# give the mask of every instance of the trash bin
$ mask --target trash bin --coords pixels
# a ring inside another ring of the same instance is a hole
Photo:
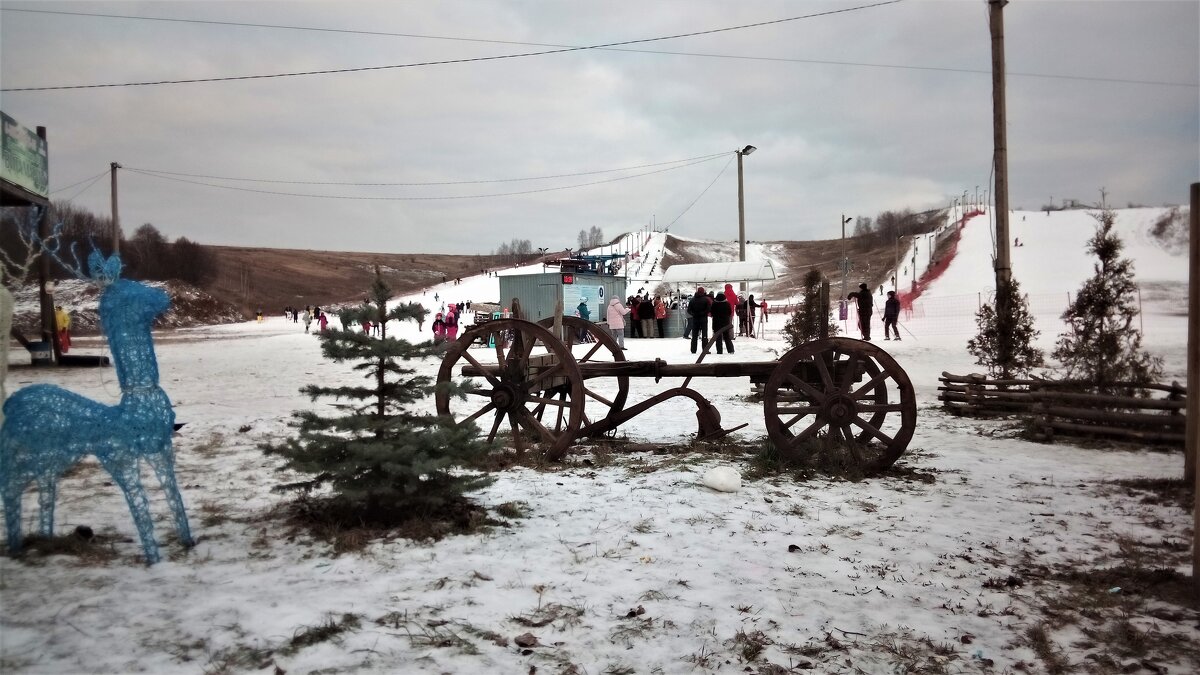
[[[52,343],[45,341],[31,342],[28,348],[30,355],[32,365],[53,365],[53,356]]]

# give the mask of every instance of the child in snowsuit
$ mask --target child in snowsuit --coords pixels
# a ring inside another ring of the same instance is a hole
[[[71,343],[70,338],[70,326],[71,322],[69,313],[65,311],[61,305],[55,307],[54,315],[59,340],[60,352],[64,354],[68,352]]]
[[[308,333],[312,319],[312,315],[308,309],[306,308],[301,317],[305,326],[305,332]]]
[[[432,325],[432,329],[434,336],[434,344],[437,345],[445,341],[446,337],[446,326],[443,317],[443,313],[437,313]]]

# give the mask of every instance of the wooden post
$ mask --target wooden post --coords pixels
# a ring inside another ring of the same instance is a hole
[[[830,302],[829,298],[830,288],[829,282],[826,280],[821,283],[819,295],[819,302],[822,309],[822,320],[819,329],[819,335],[821,339],[825,339],[829,337],[829,314]]]
[[[1190,242],[1188,335],[1187,408],[1185,462],[1185,476],[1195,486],[1193,511],[1194,515],[1193,538],[1193,587],[1196,597],[1200,599],[1200,473],[1196,469],[1197,460],[1200,455],[1200,183],[1192,183],[1190,190]]]
[[[54,363],[57,363],[61,355],[54,310],[53,297],[47,290],[47,285],[50,280],[50,258],[43,252],[38,252],[39,301],[42,341],[52,345]],[[50,204],[41,208],[37,225],[37,235],[40,245],[44,247],[51,236],[49,220],[49,214]],[[36,130],[37,135],[44,141],[47,137],[46,127],[38,126]]]

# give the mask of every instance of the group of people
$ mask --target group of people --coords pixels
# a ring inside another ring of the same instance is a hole
[[[432,325],[434,344],[440,344],[444,342],[456,340],[459,327],[459,316],[463,308],[463,302],[447,304],[444,312],[437,312]]]
[[[857,306],[859,327],[863,340],[870,341],[871,337],[871,318],[874,307],[872,295],[866,283],[861,283],[858,291],[849,293],[846,299],[855,301]],[[900,303],[895,291],[888,291],[884,307],[883,317],[885,340],[901,340],[898,330],[898,321],[900,309]]]
[[[691,352],[696,353],[698,340],[708,341],[710,316],[714,334],[721,332],[716,344],[717,353],[734,353],[732,319],[738,316],[740,336],[754,337],[754,327],[757,312],[761,309],[765,319],[767,302],[757,302],[752,294],[748,297],[740,296],[733,290],[732,284],[726,284],[724,290],[718,293],[707,292],[701,285],[691,297],[672,301],[669,308],[685,310],[686,320],[683,337],[691,340]],[[631,321],[632,338],[654,338],[654,328],[657,323],[657,337],[666,337],[665,323],[668,313],[668,304],[658,294],[652,298],[647,294],[643,296],[639,294],[628,298],[625,304],[617,296],[610,299],[606,313],[608,329],[621,348],[625,349],[624,340],[626,317]],[[590,313],[584,299],[577,310],[581,318],[590,319]]]
[[[329,319],[326,313],[318,306],[306,306],[302,311],[298,308],[287,305],[284,309],[284,315],[285,319],[290,319],[295,323],[303,322],[305,327],[305,332],[308,333],[313,322],[317,322],[320,331],[323,332],[327,329]],[[262,313],[260,309],[257,314],[261,323]]]
[[[768,310],[767,302],[757,302],[753,293],[747,297],[734,292],[732,284],[726,284],[721,292],[706,291],[701,285],[686,305],[687,318],[684,331],[684,338],[691,338],[691,353],[697,353],[697,341],[707,344],[709,337],[709,320],[711,316],[712,333],[718,337],[715,342],[717,353],[721,354],[727,350],[730,354],[734,353],[732,326],[734,316],[738,317],[738,336],[755,337],[754,328],[757,312],[761,309],[765,320]]]

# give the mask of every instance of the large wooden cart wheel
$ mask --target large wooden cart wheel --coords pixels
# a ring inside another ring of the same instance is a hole
[[[458,424],[477,423],[489,442],[508,434],[517,453],[523,453],[527,436],[540,446],[548,459],[560,459],[574,441],[583,418],[584,387],[579,368],[570,350],[548,330],[531,322],[514,319],[500,319],[469,330],[450,345],[439,370],[435,398],[438,415],[449,415]],[[466,395],[465,400],[452,395],[444,383],[456,383]],[[471,349],[479,341],[485,348]]]
[[[766,426],[770,440],[785,458],[800,459],[814,452],[845,451],[866,473],[877,473],[891,466],[904,452],[915,430],[916,416],[915,392],[908,376],[892,357],[881,348],[868,342],[840,337],[806,343],[786,353],[767,381],[763,394]]]
[[[627,375],[588,377],[586,365],[590,363],[610,363],[627,361],[624,353],[616,339],[602,326],[582,318],[563,316],[562,321],[562,340],[575,357],[584,379],[584,411],[580,435],[589,435],[589,429],[608,429],[611,425],[605,423],[613,419],[624,409],[629,389],[629,379]],[[553,331],[554,317],[547,317],[537,323]],[[568,395],[564,390],[560,396]]]

